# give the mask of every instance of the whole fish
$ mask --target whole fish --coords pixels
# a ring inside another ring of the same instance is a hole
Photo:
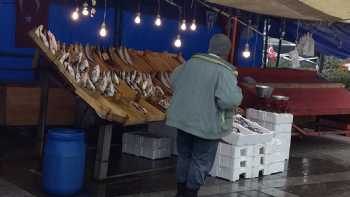
[[[115,88],[112,82],[110,81],[107,86],[106,90],[105,91],[105,95],[110,97],[114,96],[115,92]]]
[[[95,65],[93,68],[92,72],[91,73],[91,81],[95,84],[99,81],[101,73],[100,68],[100,66],[99,65]]]

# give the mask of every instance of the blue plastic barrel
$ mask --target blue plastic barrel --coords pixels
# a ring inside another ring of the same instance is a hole
[[[47,136],[44,150],[43,167],[43,187],[46,192],[53,195],[62,196],[69,196],[78,193],[81,189],[84,183],[85,161],[85,135],[81,130],[71,129],[50,129]]]

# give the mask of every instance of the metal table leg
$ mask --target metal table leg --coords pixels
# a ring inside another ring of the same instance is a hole
[[[107,178],[110,151],[112,134],[112,130],[113,126],[111,124],[109,125],[101,126],[99,130],[99,135],[98,140],[96,157],[95,164],[94,174],[94,178],[98,180],[103,180]]]

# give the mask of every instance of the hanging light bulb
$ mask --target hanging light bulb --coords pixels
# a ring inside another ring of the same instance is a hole
[[[83,8],[82,13],[84,16],[88,16],[89,15],[88,4],[86,1],[83,5]]]
[[[183,19],[181,25],[180,24],[180,28],[182,31],[186,31],[187,29],[186,21],[187,20]]]
[[[174,40],[174,45],[176,48],[180,48],[182,45],[182,43],[180,35],[178,34],[175,41]]]
[[[141,14],[139,11],[136,15],[135,20],[134,18],[134,22],[137,24],[140,24],[141,22]]]
[[[159,27],[160,26],[162,25],[162,21],[160,15],[158,14],[155,21],[154,22],[155,25]]]
[[[196,21],[197,20],[193,19],[192,23],[190,27],[190,28],[192,31],[196,31],[197,28]]]
[[[106,28],[106,24],[104,21],[101,25],[100,32],[99,30],[99,35],[102,37],[106,37],[108,32]]]
[[[79,18],[79,8],[78,7],[72,12],[71,17],[73,21],[77,21]]]
[[[245,46],[243,53],[242,51],[242,56],[246,59],[250,58],[251,54],[249,47],[249,43],[246,43]]]

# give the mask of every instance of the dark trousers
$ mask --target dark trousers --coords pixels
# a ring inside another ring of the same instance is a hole
[[[181,130],[178,130],[177,141],[178,154],[177,163],[177,170],[176,174],[178,183],[185,183],[187,188],[194,190],[199,190],[200,186],[204,184],[205,180],[209,173],[213,165],[215,158],[218,146],[219,140],[208,140],[197,137],[187,133]]]

